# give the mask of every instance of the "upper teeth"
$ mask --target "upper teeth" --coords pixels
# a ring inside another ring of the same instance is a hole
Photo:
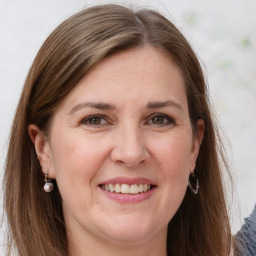
[[[134,184],[130,185],[126,184],[104,184],[100,186],[105,190],[112,192],[118,193],[129,194],[136,194],[150,190],[151,186],[150,184]]]

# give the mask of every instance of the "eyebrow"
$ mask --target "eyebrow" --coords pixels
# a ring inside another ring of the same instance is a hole
[[[149,102],[147,105],[147,107],[148,109],[161,108],[169,106],[175,107],[176,108],[183,112],[184,112],[184,110],[182,106],[176,102],[171,100],[167,100],[169,101],[159,102]]]
[[[112,110],[116,109],[114,105],[106,103],[100,102],[83,102],[85,103],[81,103],[72,108],[69,113],[70,115],[79,110],[83,108],[92,108],[102,110]],[[164,107],[171,106],[176,108],[183,112],[185,112],[184,111],[181,105],[171,100],[167,100],[169,101],[159,101],[149,102],[146,107],[149,109],[163,108]]]
[[[86,103],[81,103],[77,105],[70,110],[69,114],[72,114],[77,111],[83,108],[88,108],[86,107],[93,108],[103,110],[111,110],[115,109],[115,106],[111,104],[104,103],[98,102],[100,103],[94,102],[84,102]]]

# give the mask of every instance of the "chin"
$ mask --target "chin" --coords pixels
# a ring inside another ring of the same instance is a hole
[[[123,216],[117,219],[113,218],[109,224],[109,225],[104,226],[108,229],[105,230],[105,234],[115,240],[122,242],[136,242],[141,240],[146,239],[146,237],[153,233],[158,225],[156,224],[154,225],[152,221],[142,216],[135,218],[124,216]]]

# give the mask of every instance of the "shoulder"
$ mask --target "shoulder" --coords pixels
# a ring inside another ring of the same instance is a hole
[[[245,223],[236,235],[235,237],[237,241],[239,244],[239,252],[240,250],[244,253],[241,255],[251,256],[255,256],[256,254],[256,204],[252,213],[249,217],[245,219]]]

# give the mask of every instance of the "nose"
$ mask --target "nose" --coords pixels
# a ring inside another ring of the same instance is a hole
[[[129,168],[135,167],[145,163],[150,159],[150,154],[145,145],[145,140],[142,133],[139,128],[129,127],[126,126],[124,129],[120,129],[118,133],[115,137],[114,142],[115,140],[115,145],[111,153],[111,158],[116,164],[120,164],[125,166]]]

